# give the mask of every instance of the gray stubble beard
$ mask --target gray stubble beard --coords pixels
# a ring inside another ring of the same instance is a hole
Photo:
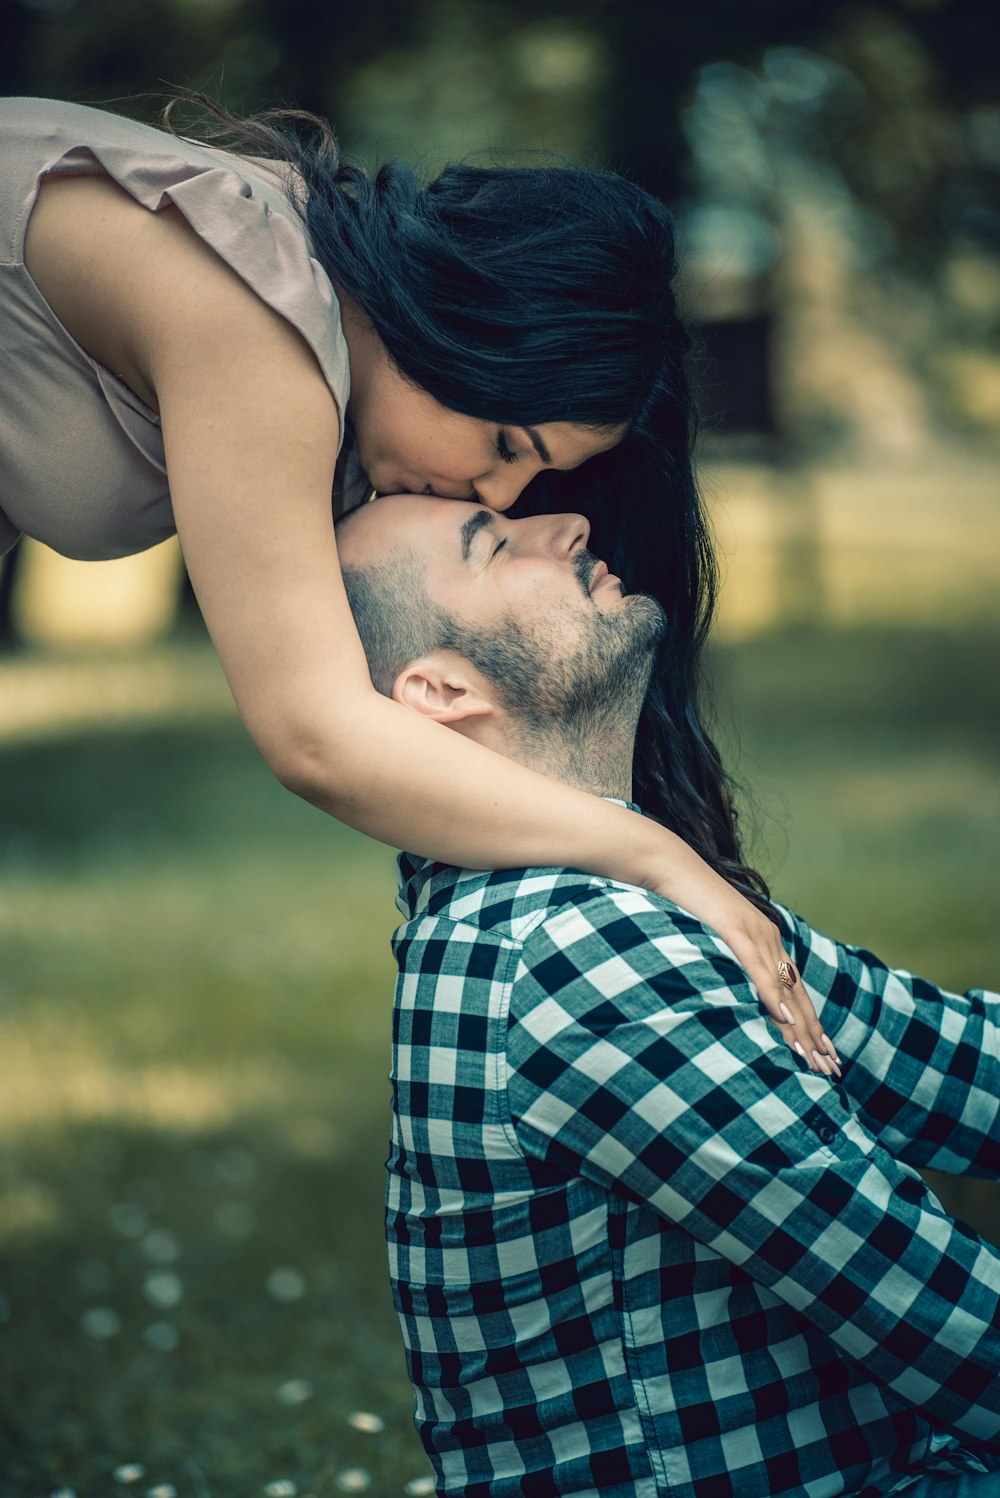
[[[594,609],[589,636],[569,655],[559,654],[559,612],[552,615],[554,629],[531,634],[510,614],[486,634],[457,627],[453,647],[469,659],[496,687],[514,737],[507,751],[521,762],[592,793],[630,799],[636,727],[667,621],[661,605],[649,595],[630,594],[624,606],[611,612]]]

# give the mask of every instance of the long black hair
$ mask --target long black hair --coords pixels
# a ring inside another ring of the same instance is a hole
[[[543,473],[528,487],[513,514],[581,510],[592,523],[591,549],[607,559],[628,590],[652,593],[666,608],[669,623],[637,733],[634,767],[635,792],[645,811],[682,836],[708,863],[756,903],[766,908],[768,888],[741,856],[730,782],[701,717],[702,651],[716,602],[718,569],[692,466],[696,418],[686,370],[689,341],[672,289],[677,267],[672,219],[663,204],[616,173],[569,165],[491,166],[452,165],[426,185],[402,162],[370,172],[344,159],[328,122],[304,111],[275,110],[240,120],[204,94],[186,90],[167,104],[163,117],[168,130],[178,103],[195,103],[210,115],[207,143],[291,164],[299,176],[288,179],[322,265],[362,308],[399,371],[446,407],[474,417],[522,427],[561,421],[599,430],[627,428],[621,443],[570,474]]]

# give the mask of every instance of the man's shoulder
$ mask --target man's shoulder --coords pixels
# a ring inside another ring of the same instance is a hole
[[[588,902],[611,886],[612,882],[579,870],[556,867],[536,867],[501,870],[474,870],[411,860],[406,855],[399,860],[400,888],[397,904],[410,924],[427,920],[471,926],[500,938],[519,942],[552,913],[566,907]]]
[[[526,966],[535,973],[541,968],[551,980],[558,967],[588,975],[599,974],[602,985],[649,980],[668,971],[675,974],[686,971],[695,979],[693,987],[700,993],[721,983],[741,985],[744,976],[728,946],[702,921],[672,902],[644,888],[596,877],[583,886],[561,881],[552,891],[549,901],[523,936]]]
[[[406,879],[407,871],[401,859],[401,910],[410,918],[406,925],[428,921],[472,928],[493,938],[522,944],[547,935],[563,941],[575,932],[602,931],[607,939],[630,945],[674,937],[727,950],[703,922],[666,899],[645,889],[572,868],[542,867],[481,871],[424,865],[419,883]]]

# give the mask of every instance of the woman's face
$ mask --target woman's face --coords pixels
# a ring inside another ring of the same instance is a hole
[[[599,433],[567,423],[548,423],[532,428],[487,421],[452,411],[404,378],[390,363],[380,342],[367,330],[369,336],[352,337],[350,323],[345,319],[351,363],[351,392],[349,411],[361,464],[372,485],[381,494],[406,492],[479,502],[498,512],[509,509],[532,478],[546,467],[567,470],[616,445],[624,434],[625,428]]]

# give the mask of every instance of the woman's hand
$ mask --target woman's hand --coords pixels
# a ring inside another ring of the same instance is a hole
[[[693,853],[691,863],[686,860],[679,880],[677,860],[673,857],[668,882],[652,884],[655,891],[681,906],[709,926],[725,941],[753,984],[764,1007],[779,1028],[785,1043],[806,1061],[812,1071],[839,1078],[841,1073],[837,1052],[822,1029],[810,999],[773,922]]]

